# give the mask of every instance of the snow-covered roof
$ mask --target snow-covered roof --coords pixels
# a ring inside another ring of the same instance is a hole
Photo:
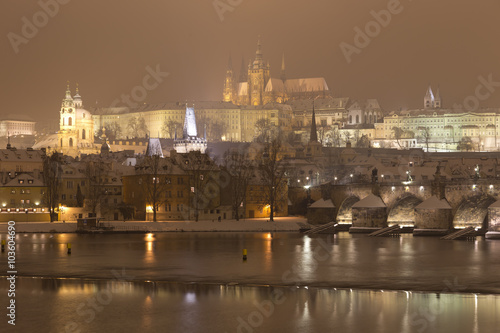
[[[385,203],[383,202],[381,198],[373,194],[371,194],[356,203],[351,207],[356,208],[381,208],[386,207]]]
[[[285,87],[282,80],[280,79],[270,78],[266,86],[265,91],[266,92],[283,92]]]
[[[500,208],[500,200],[497,200],[497,201],[490,205],[488,208]]]
[[[435,196],[431,196],[431,197],[424,201],[420,204],[415,207],[417,209],[451,209],[451,207],[449,203],[448,203],[446,199],[439,199]]]
[[[159,138],[149,138],[146,153],[147,156],[160,155],[158,156],[163,157],[163,154],[161,144]]]
[[[335,208],[335,206],[331,200],[332,199],[325,200],[321,198],[322,199],[320,199],[309,206],[311,208]]]
[[[240,82],[238,85],[238,96],[241,96],[248,95],[248,82]]]
[[[324,78],[320,77],[321,78],[312,78],[294,79],[286,80],[284,85],[287,92],[299,92],[320,91],[329,90],[326,82]]]

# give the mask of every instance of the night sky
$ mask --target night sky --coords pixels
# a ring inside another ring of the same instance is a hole
[[[68,79],[74,92],[75,82],[79,83],[85,107],[108,106],[122,94],[129,94],[135,86],[141,86],[148,67],[170,73],[158,87],[148,92],[145,103],[192,100],[221,100],[226,64],[230,54],[237,74],[243,57],[246,63],[254,57],[258,35],[262,39],[264,59],[270,61],[272,77],[279,77],[282,53],[285,52],[288,78],[324,76],[335,97],[377,98],[386,111],[402,108],[420,108],[427,85],[440,86],[444,106],[449,107],[475,92],[479,76],[487,77],[491,74],[494,81],[500,81],[499,59],[500,3],[496,0],[467,1],[463,0],[418,0],[386,1],[318,0],[308,1],[286,0],[220,0],[219,4],[226,4],[231,11],[217,13],[213,0],[143,1],[62,0],[57,13],[44,22],[39,1],[3,0],[0,4],[0,30],[3,36],[1,44],[0,115],[13,113],[30,115],[37,120],[57,117]],[[353,54],[349,65],[339,46],[343,42],[354,45],[355,26],[362,28],[374,18],[370,12],[384,10],[397,7],[398,14],[392,14],[390,23],[373,38],[368,46],[359,49],[359,54]],[[32,23],[34,14],[40,26],[37,33],[17,45],[17,54],[10,39],[23,38],[22,29],[26,20]],[[500,87],[496,87],[491,97],[482,102],[483,106],[500,106]],[[57,0],[41,0],[50,3]]]

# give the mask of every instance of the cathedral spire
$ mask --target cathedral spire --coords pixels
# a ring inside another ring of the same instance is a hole
[[[263,66],[263,57],[261,39],[259,34],[259,36],[257,46],[256,55],[255,59],[253,63],[253,66],[255,69],[264,67]]]
[[[282,58],[281,75],[280,77],[282,81],[286,81],[286,77],[285,62],[285,55],[283,52]]]
[[[248,78],[248,66],[245,65],[245,61],[243,56],[242,59],[241,66],[240,70],[239,75],[239,82],[247,82]]]
[[[230,54],[229,57],[228,61],[227,70],[228,70],[232,71],[233,67],[232,69],[232,58]]]
[[[261,38],[259,34],[258,39],[256,55],[257,60],[258,59],[262,59],[262,47]]]
[[[315,110],[314,99],[313,102],[313,107],[312,114],[311,129],[310,138],[310,142],[316,142],[318,141],[317,134],[316,124],[315,115]]]

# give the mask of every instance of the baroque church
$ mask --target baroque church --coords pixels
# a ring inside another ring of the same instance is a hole
[[[290,100],[305,99],[310,99],[318,97],[330,97],[330,92],[327,83],[323,77],[311,78],[287,79],[284,54],[282,60],[282,65],[280,78],[272,78],[270,74],[270,67],[269,62],[265,63],[263,59],[262,46],[259,38],[256,54],[254,61],[249,63],[246,70],[243,61],[238,81],[236,81],[232,66],[231,57],[229,60],[224,83],[223,98],[223,102],[231,102],[236,105],[244,105],[259,106],[271,103],[284,103]]]
[[[65,97],[62,102],[60,113],[59,131],[57,133],[57,142],[54,148],[58,152],[75,157],[81,154],[90,154],[98,152],[98,149],[94,143],[94,122],[91,113],[83,108],[83,104],[77,85],[76,94],[72,97],[69,85],[68,83]]]

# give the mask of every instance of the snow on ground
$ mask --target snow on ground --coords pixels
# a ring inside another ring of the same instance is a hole
[[[189,221],[169,221],[155,222],[133,221],[103,221],[104,226],[113,226],[115,231],[130,231],[173,232],[188,231],[193,232],[197,231],[202,232],[213,231],[222,232],[237,231],[262,232],[285,231],[297,231],[302,227],[306,226],[313,227],[307,223],[307,219],[299,217],[277,217],[274,222],[269,222],[266,218],[244,219],[239,221],[233,220],[223,220],[219,223],[217,220]],[[20,222],[15,224],[16,233],[48,232],[67,233],[76,231],[76,221],[63,223],[61,222]],[[0,233],[5,233],[7,230],[7,223],[0,223]]]

